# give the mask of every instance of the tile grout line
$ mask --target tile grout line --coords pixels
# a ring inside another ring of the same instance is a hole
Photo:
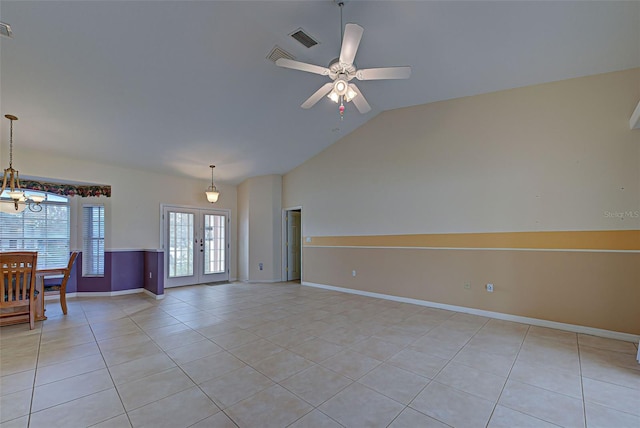
[[[202,389],[200,385],[185,372],[176,361],[167,354],[167,357],[171,359],[180,369],[196,386],[219,410],[222,413],[237,427],[239,427],[239,426],[233,418],[225,411],[229,407],[225,407],[225,409],[221,409]],[[223,347],[216,343],[215,342],[215,341],[210,338],[203,335],[205,338],[218,346],[223,350],[219,352],[226,352],[231,353],[227,349]],[[179,300],[184,303],[188,304],[187,302],[182,300],[182,299],[175,297]],[[255,395],[256,394],[253,394],[249,397],[247,397],[242,400],[240,400],[240,402]],[[197,330],[196,329],[192,329],[191,327],[187,325],[188,328],[192,330],[197,332]],[[161,308],[164,312],[171,316],[174,316],[169,313],[165,311]],[[165,352],[161,347],[162,351],[166,354],[166,350]],[[241,329],[239,330],[245,331],[245,329]],[[213,415],[211,415],[204,419],[206,419]],[[182,321],[178,320],[179,321],[184,324]],[[223,335],[227,333],[225,333],[220,334]],[[196,424],[192,424],[191,426],[192,426]],[[153,338],[150,339],[153,341]],[[202,358],[206,358],[208,357],[204,357]],[[242,362],[246,364],[244,361]],[[238,403],[234,403],[234,405],[236,404]],[[264,390],[259,391],[260,392]]]
[[[524,344],[529,334],[531,334],[531,325],[527,325],[527,328],[524,335],[519,347],[518,351],[513,361],[510,366],[509,372],[505,379],[505,383],[502,387],[501,391],[494,405],[490,416],[487,423],[489,423],[494,415],[496,409],[500,400],[504,393],[506,389],[506,385],[509,380],[516,363],[517,363],[519,356],[525,354],[521,354],[521,351],[524,350]],[[583,356],[585,364],[588,360],[588,353],[583,355],[582,351],[586,351],[589,346],[583,348],[580,344],[579,336],[577,334],[576,337],[578,350],[579,375],[580,377],[581,387],[583,414],[583,420],[586,425],[586,402],[584,394],[584,383],[585,377],[583,373]],[[47,336],[44,335],[49,331],[45,332],[41,325],[40,332],[36,333],[38,336],[38,346],[36,360],[36,366],[34,372],[34,376],[32,385],[31,398],[28,419],[28,423],[30,424],[32,415],[31,411],[33,407],[35,394],[36,382],[37,374],[38,374],[41,352],[41,347],[43,343]],[[359,381],[370,373],[378,368],[383,364],[387,363],[392,356],[381,362],[358,378],[358,380],[348,379],[351,381],[348,385],[341,389],[330,397],[322,403],[317,406],[311,405],[312,409],[304,415],[297,419],[293,423],[303,418],[312,412],[317,409],[321,413],[330,419],[334,420],[331,416],[324,414],[319,408],[322,404],[329,400],[351,385],[356,382],[361,385],[376,392],[378,392],[369,387],[360,383]],[[487,324],[491,320],[487,320],[450,358],[448,358],[446,362],[420,391],[414,397],[411,401],[412,401],[433,381],[434,381],[437,376],[452,363],[458,354],[460,354],[473,338],[477,336]],[[239,313],[239,318],[235,317],[228,321],[226,321],[222,318],[220,319],[224,322],[240,322],[241,324],[247,326],[246,322],[251,322],[248,318],[252,317],[249,315],[251,307],[246,309],[242,309]],[[363,305],[355,309],[362,309],[361,313],[355,310],[354,315],[358,315],[353,320],[354,322],[367,321],[367,320],[371,321],[372,320],[371,316],[373,316],[371,312],[367,312],[368,308]],[[151,342],[158,346],[157,342],[152,338],[149,335],[146,330],[142,329],[138,323],[130,315],[138,312],[127,313],[126,308],[118,306],[124,313],[124,317],[132,322],[145,333],[145,336],[149,338]],[[159,347],[162,352],[162,355],[164,355],[176,365],[176,367],[180,368],[183,374],[192,381],[194,385],[198,387],[200,391],[206,395],[200,386],[192,379],[187,375],[179,364],[174,359],[169,356],[168,351],[160,347]],[[106,364],[105,357],[103,353],[102,348],[98,345],[98,349],[100,353],[101,357],[110,376],[113,386],[118,394],[120,401],[124,408],[124,404],[113,379],[110,368]],[[431,329],[428,329],[426,333],[411,342],[407,344],[395,344],[402,346],[394,355],[406,349],[410,348],[411,345],[425,336],[426,336]],[[306,401],[293,392],[288,390],[287,388],[280,384],[280,382],[284,382],[285,380],[302,372],[310,368],[308,367],[298,372],[293,374],[284,379],[279,382],[274,382],[274,384],[278,385],[286,390],[303,401]],[[193,301],[197,297],[196,293],[191,295],[191,300],[189,300],[188,295],[186,300],[183,300],[177,297],[174,298],[178,301],[173,301],[176,303],[180,302],[190,306],[196,307],[186,302]],[[355,342],[347,346],[345,346],[345,350],[350,349],[354,352],[359,352],[351,349],[351,346],[374,337],[374,334],[370,334],[365,338]],[[236,298],[232,296],[235,303],[239,304],[244,305],[243,301],[250,296],[243,294]],[[94,330],[92,323],[87,321],[87,323],[92,333],[94,343],[99,344],[96,337],[96,330]],[[190,326],[181,320],[177,319],[179,323],[186,326],[189,330],[184,331],[195,331],[199,333],[196,329]],[[391,424],[397,419],[402,412],[406,410],[409,405],[404,405],[403,409],[397,414],[391,422]],[[246,331],[255,334],[252,329],[256,327],[252,323],[252,326],[247,328],[239,329],[242,331]],[[315,361],[309,360],[313,364],[311,367],[315,366],[323,367],[331,371],[334,371],[329,368],[325,367],[320,363],[316,363]],[[309,303],[314,302],[319,302],[323,299],[308,299],[303,296],[297,296],[297,298],[301,298],[309,300]],[[164,313],[171,317],[175,317],[167,312],[159,305],[154,306],[159,309]],[[563,395],[568,395],[558,392],[543,387],[535,386],[543,390],[554,392]],[[236,423],[224,410],[220,409],[221,412],[227,416],[235,425]],[[288,316],[282,318],[288,318],[300,314],[296,312],[293,312]],[[543,419],[530,415],[524,412],[518,411],[519,412],[542,421]],[[287,347],[282,347],[283,349],[298,355],[298,354]],[[281,318],[271,320],[273,319],[268,318],[268,322],[278,322]],[[263,339],[270,342],[269,337],[265,337],[258,335],[260,339]],[[288,297],[287,293],[279,293],[278,296],[283,297]],[[396,402],[396,400],[388,396],[384,393],[379,393],[382,395]],[[101,322],[107,323],[112,320],[107,319],[100,321],[96,321],[96,323]],[[216,342],[208,337],[203,335],[205,339],[213,343]],[[441,321],[435,328],[439,326],[443,323],[451,318],[451,316],[445,320]],[[82,307],[83,314],[86,320],[88,315]],[[342,314],[349,314],[349,310],[345,310],[339,313]],[[256,370],[252,365],[245,362],[241,359],[246,365]],[[225,352],[232,353],[231,351],[224,348],[221,349]],[[256,394],[254,394],[249,397],[243,399],[238,402],[240,402],[252,397]],[[131,424],[129,417],[128,413],[125,408],[124,410]],[[270,312],[265,310],[260,314],[267,314]],[[285,310],[279,307],[272,310]],[[295,297],[296,295],[292,292],[289,296]],[[619,385],[608,381],[605,383],[609,383],[613,385]],[[309,335],[312,336],[317,337],[324,340],[321,336]],[[96,316],[101,317],[101,314],[97,313],[96,312]],[[621,365],[616,364],[617,367],[626,367]],[[320,321],[326,317],[319,319],[313,321]],[[333,315],[337,315],[333,313],[327,316],[330,317]],[[216,406],[218,405],[209,398],[210,402],[211,400]],[[182,391],[179,391],[171,395],[180,393]],[[387,341],[382,339],[377,339],[385,342]],[[463,363],[459,363],[466,366],[467,364]],[[270,294],[264,294],[264,296],[268,296]],[[267,305],[263,305],[266,310]],[[224,306],[233,306],[232,304]],[[306,359],[302,354],[301,357]],[[258,310],[262,310],[261,306]],[[405,370],[401,366],[400,369]],[[529,384],[528,382],[524,382],[525,384]],[[213,317],[216,315],[212,313]],[[252,340],[249,344],[254,342]],[[635,389],[630,387],[626,388]],[[208,306],[204,306],[205,309]],[[180,334],[179,332],[174,334]],[[388,343],[394,343],[392,342],[386,342]],[[268,356],[264,358],[270,358]],[[568,397],[574,397],[569,395]],[[605,350],[609,349],[603,348]],[[423,413],[418,411],[417,411],[419,413]],[[200,422],[199,420],[196,424]],[[274,345],[281,346],[276,344]],[[596,347],[597,349],[601,348]],[[362,355],[369,356],[364,354]],[[396,323],[392,325],[396,325]],[[321,308],[322,306],[318,307]]]
[[[40,331],[40,339],[38,343],[38,349],[36,359],[36,366],[34,370],[34,378],[32,392],[32,396],[30,405],[28,423],[28,427],[31,423],[31,420],[33,404],[33,400],[35,396],[36,383],[38,368],[38,362],[39,362],[42,340],[44,333],[44,321],[43,319]],[[75,400],[75,399],[56,404],[39,410],[36,413],[70,402]],[[57,380],[59,381],[71,378],[82,375],[81,373],[77,375],[71,376]],[[57,381],[53,381],[39,386],[44,386],[53,383]],[[88,396],[93,394],[89,394],[84,396],[76,398],[76,399]],[[67,330],[65,329],[59,329],[57,330],[52,330],[54,331]],[[83,314],[86,320],[86,316],[83,310]],[[95,369],[90,372],[96,371]],[[88,319],[87,324],[88,326]]]
[[[468,339],[464,343],[455,353],[454,355],[449,358],[446,364],[444,364],[430,380],[428,384],[423,387],[416,395],[406,407],[409,407],[413,410],[425,415],[446,425],[451,426],[443,421],[434,417],[435,416],[428,415],[410,406],[410,405],[415,399],[419,395],[433,382],[449,387],[467,394],[469,393],[447,385],[442,384],[434,379],[445,369],[464,348],[478,333],[491,319],[487,319],[477,331]],[[456,316],[455,312],[448,318],[444,320],[438,325],[432,328],[424,335],[410,343],[415,343],[416,341],[421,339],[427,335],[430,331],[440,326],[445,322]],[[411,345],[407,345],[408,348]]]
[[[98,341],[92,326],[88,318],[87,317],[88,324],[93,336],[97,346],[106,368],[110,378],[113,384],[113,387],[117,394],[123,409],[128,420],[130,425],[133,426],[131,422],[130,418],[119,391],[112,376],[111,372],[104,356],[102,349],[99,345],[99,341]],[[82,307],[84,313],[86,318],[86,313]],[[101,421],[100,423],[105,421]]]
[[[580,376],[579,374],[580,382],[580,386],[582,397],[581,403],[582,407],[583,418],[584,426],[587,427],[586,403],[586,399],[584,389],[584,385],[582,367],[582,355],[580,343],[578,334],[576,334],[576,344],[578,351],[579,366]]]
[[[352,380],[351,384],[346,386],[339,391],[331,397],[323,402],[322,404],[323,404],[328,401],[342,391],[355,383],[357,383],[362,386],[389,399],[393,400],[393,401],[398,403],[404,407],[390,422],[387,426],[391,425],[399,415],[403,412],[408,408],[409,408],[409,404],[405,404],[400,402],[393,398],[385,394],[375,390],[359,382],[359,379],[361,379],[376,369],[383,364],[387,363],[388,361],[394,356],[407,349],[410,349],[410,346],[415,342],[425,337],[428,332],[439,326],[446,321],[456,315],[453,315],[448,318],[444,320],[439,324],[436,326],[428,330],[427,331],[424,335],[422,335],[418,338],[404,345],[397,344],[392,342],[388,342],[382,339],[376,339],[383,342],[402,346],[402,348],[392,355],[385,360],[381,361],[382,362],[371,369],[361,376],[360,376],[358,380],[354,380],[349,378],[347,379]],[[358,343],[362,342],[371,338],[375,338],[375,335],[370,335],[367,339],[363,339],[349,346],[346,346],[346,350],[350,350],[354,352],[361,354],[358,351],[350,349],[351,347],[352,346]],[[422,376],[428,379],[429,379],[429,381],[421,390],[417,392],[413,399],[418,395],[434,380],[425,376]],[[388,363],[394,367],[398,368],[398,369],[406,371],[410,373],[414,373],[414,372],[405,369],[401,367],[396,366],[391,363]],[[338,374],[340,374],[331,369],[331,368],[323,366],[319,363],[317,364],[319,365]],[[369,356],[362,354],[363,355],[367,357]],[[322,412],[319,408],[318,410]],[[419,374],[416,373],[418,376]],[[332,357],[327,358],[328,359]],[[345,312],[347,311],[342,311]],[[412,316],[408,317],[409,318]],[[339,351],[342,352],[344,351]],[[373,357],[368,357],[371,358]]]
[[[114,386],[114,390],[115,390],[122,405],[123,409],[125,413],[124,414],[129,422],[130,426],[134,427],[133,426],[128,413],[125,406],[119,391],[111,374],[111,372],[102,352],[102,348],[100,347],[99,342],[96,337],[92,327],[91,326],[91,322],[87,319],[88,323],[93,335],[96,341],[96,345],[98,348],[108,373]],[[104,421],[98,422],[98,424],[119,416],[117,415]],[[124,314],[129,318],[128,314]],[[135,321],[131,320],[133,321],[135,325]],[[108,322],[107,320],[103,322]],[[85,315],[86,317],[86,312]],[[109,339],[104,339],[107,340]]]
[[[513,382],[518,382],[528,386],[561,395],[571,398],[576,399],[575,397],[559,392],[554,391],[549,389],[534,385],[521,381],[515,381]],[[512,410],[542,421],[550,424],[558,426],[555,422],[552,422],[541,418],[507,406],[503,406]],[[526,333],[520,348],[507,378],[507,382],[508,381],[512,371],[513,367],[516,363],[517,359],[529,333],[529,331],[532,325],[528,325],[527,333]],[[501,398],[503,392],[506,387],[506,381],[498,400]],[[550,340],[555,342],[555,339],[545,339]],[[493,411],[497,406],[497,401]],[[531,337],[536,337],[535,335]]]
[[[38,370],[38,363],[40,355],[40,349],[42,341],[42,337],[44,332],[44,321],[40,321],[41,323],[40,327],[40,331],[38,343],[38,347],[35,366],[34,371],[34,377],[32,386],[31,397],[28,416],[27,421],[27,427],[29,427],[31,423],[31,418],[34,398],[35,396],[36,382]]]
[[[527,336],[532,325],[528,325],[525,334],[524,334],[518,350],[512,364],[506,377],[505,382],[497,398],[485,427],[489,427],[488,426],[493,416],[504,391],[511,375],[513,368],[515,365],[522,349]]]
[[[149,336],[147,332],[143,329],[132,319],[135,324],[142,329],[145,334],[149,337],[152,342],[156,344],[165,355],[174,363],[177,368],[179,368],[182,373],[199,389],[202,394],[209,399],[213,405],[217,407],[219,411],[225,414],[229,420],[237,426],[236,422],[222,409],[212,400],[195,380],[188,375],[180,365],[177,361],[176,361],[168,354],[166,350],[159,346],[151,336]],[[181,320],[177,320],[182,324],[186,325],[191,331],[194,331],[200,334],[198,331],[185,324]],[[214,415],[209,415],[201,420],[196,422],[189,426],[192,426]],[[215,344],[214,341],[203,335],[205,339]],[[223,350],[219,352],[229,352],[225,348],[219,347]],[[160,309],[164,312],[171,316],[175,318],[174,316],[168,313],[161,308]],[[185,391],[186,390],[176,392],[176,393],[170,395],[169,397],[178,393]],[[206,356],[202,358],[208,358]],[[130,420],[131,425],[133,425]],[[179,332],[175,334],[179,334]],[[127,414],[128,417],[128,411]],[[195,361],[198,359],[194,360]],[[147,377],[149,376],[144,376]],[[168,397],[163,397],[166,398]],[[160,400],[155,400],[158,401]],[[150,404],[152,403],[147,403]]]

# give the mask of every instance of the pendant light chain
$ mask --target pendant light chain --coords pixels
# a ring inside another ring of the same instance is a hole
[[[211,169],[211,184],[207,189],[205,192],[207,199],[210,203],[214,203],[217,202],[220,195],[220,193],[217,189],[214,183],[213,178],[213,171],[215,167],[215,165],[208,165]]]
[[[10,169],[12,169],[13,149],[13,119],[11,119],[10,122],[10,152],[9,157],[10,155],[9,164]]]
[[[338,4],[340,8],[340,33],[341,31],[340,43],[343,43],[344,37],[343,13],[343,11],[344,1],[339,1]],[[344,96],[340,94],[339,98],[340,102],[339,111],[340,116],[340,120],[343,121],[344,117],[344,113],[345,109],[344,104]]]
[[[5,169],[1,180],[0,195],[7,191],[9,200],[3,200],[0,207],[0,211],[12,214],[19,214],[28,206],[30,211],[37,212],[42,210],[41,203],[45,200],[45,196],[41,195],[28,195],[21,189],[19,172],[13,168],[13,121],[18,120],[15,115],[6,114],[5,118],[10,120],[9,168]],[[14,208],[7,208],[6,203],[12,204]]]

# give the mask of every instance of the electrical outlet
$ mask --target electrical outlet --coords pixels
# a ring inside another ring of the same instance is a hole
[[[464,285],[464,289],[470,290],[469,289],[471,288],[471,284],[468,282],[467,281]]]
[[[494,287],[493,284],[489,283],[486,285],[486,289],[488,292],[492,292],[494,291]]]
[[[356,270],[352,270],[352,276],[355,277],[356,277]]]
[[[152,273],[150,270],[149,275],[149,279],[152,279]]]
[[[262,271],[263,269],[263,263],[259,263],[259,270]]]

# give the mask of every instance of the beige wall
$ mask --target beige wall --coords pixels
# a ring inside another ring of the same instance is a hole
[[[325,239],[393,235],[568,231],[634,231],[640,228],[640,130],[629,130],[628,120],[640,98],[640,68],[475,96],[385,112],[286,175],[283,181],[283,206],[304,206],[305,235],[313,240],[305,244],[303,280],[311,282],[413,298],[640,334],[640,318],[637,314],[640,242],[629,252],[607,252],[607,242],[597,240],[587,254],[570,245],[564,253],[542,234],[534,251],[510,250],[468,250],[467,235],[457,249],[398,249],[376,240],[367,247],[352,247],[342,242],[321,242]],[[488,282],[496,282],[496,291],[489,295],[481,286]],[[463,289],[464,281],[473,284],[471,291]],[[354,279],[350,274],[355,268],[359,272]]]
[[[284,176],[283,206],[304,205],[305,235],[347,235],[520,231],[640,229],[640,218],[606,218],[604,212],[621,212],[640,209],[640,131],[629,129],[628,121],[640,97],[640,68],[405,108],[385,112]]]
[[[20,163],[16,165],[23,176],[31,176],[44,177],[48,179],[107,184],[112,186],[112,198],[97,198],[106,203],[106,209],[110,217],[110,226],[107,230],[106,242],[107,250],[132,249],[156,249],[161,247],[160,236],[160,204],[182,205],[196,207],[211,208],[205,197],[204,192],[210,183],[205,180],[197,180],[120,167],[92,162],[82,161],[21,149],[20,154]],[[215,183],[222,194],[214,207],[231,210],[231,225],[230,236],[232,248],[237,248],[236,195],[236,186]],[[231,260],[230,275],[233,279],[237,276],[237,263],[235,255]]]
[[[241,281],[248,281],[249,277],[249,220],[250,216],[249,209],[249,181],[245,181],[237,187],[238,211],[238,253],[237,257],[238,263],[238,279]]]
[[[350,248],[304,247],[304,281],[489,311],[640,335],[640,317],[637,312],[640,299],[640,253],[559,251],[395,248]],[[488,293],[484,288],[487,283],[494,284],[494,293]],[[464,288],[467,282],[471,288]]]
[[[241,280],[256,282],[271,282],[281,280],[281,210],[282,176],[278,175],[267,175],[248,179],[239,186],[239,192],[242,208],[240,212],[242,224],[239,237],[242,247],[239,256],[242,276]],[[263,268],[259,268],[261,263]]]

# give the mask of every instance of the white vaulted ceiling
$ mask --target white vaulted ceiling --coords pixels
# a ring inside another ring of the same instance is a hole
[[[336,105],[325,99],[308,111],[298,106],[326,81],[326,77],[280,68],[265,58],[276,44],[302,61],[327,66],[340,50],[340,15],[338,6],[330,1],[0,1],[0,20],[13,26],[14,38],[0,40],[0,66],[1,114],[16,114],[20,119],[15,141],[21,146],[71,157],[207,179],[210,163],[216,163],[216,180],[238,183],[248,177],[273,173],[284,174],[385,110],[505,89],[640,66],[640,1],[568,2],[349,1],[344,8],[344,22],[354,22],[364,27],[364,35],[355,61],[359,68],[411,65],[413,70],[410,80],[358,82],[374,110],[362,116],[350,104],[341,123]],[[308,50],[288,35],[301,27],[321,43]],[[2,120],[2,142],[6,145],[7,125]]]

